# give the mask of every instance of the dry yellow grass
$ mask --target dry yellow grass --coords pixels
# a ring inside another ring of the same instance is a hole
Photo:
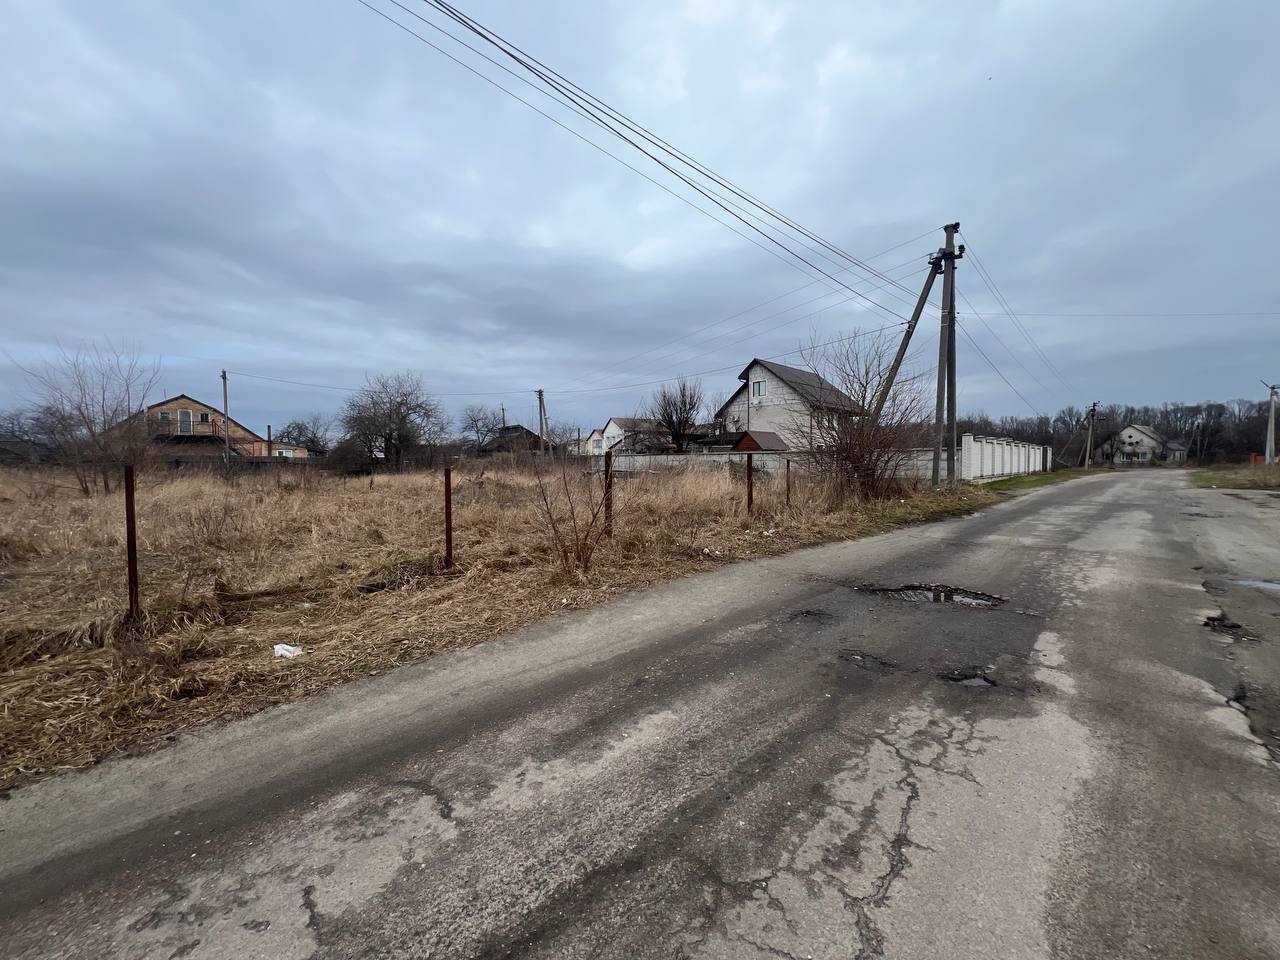
[[[144,749],[179,729],[245,714],[452,647],[476,643],[559,611],[590,605],[627,590],[754,555],[773,554],[807,544],[880,532],[900,525],[971,510],[996,498],[980,488],[949,493],[914,491],[877,503],[835,503],[828,490],[797,475],[792,508],[785,508],[779,479],[757,482],[755,516],[745,516],[742,480],[725,474],[663,474],[618,481],[615,536],[601,543],[587,574],[564,572],[538,507],[536,479],[530,472],[455,471],[455,570],[441,571],[441,476],[436,472],[363,478],[249,476],[227,482],[217,476],[150,473],[139,478],[138,515],[144,619],[136,625],[124,625],[123,512],[119,495],[85,500],[59,477],[0,472],[0,790],[92,762],[120,749]],[[306,654],[291,660],[272,656],[275,642],[301,646]]]

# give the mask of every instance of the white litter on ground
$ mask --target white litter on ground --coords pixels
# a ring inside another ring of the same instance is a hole
[[[293,658],[303,654],[302,648],[282,643],[278,643],[273,646],[274,656],[284,658]]]

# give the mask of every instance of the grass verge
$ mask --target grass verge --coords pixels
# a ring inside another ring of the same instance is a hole
[[[1072,468],[1046,473],[1037,473],[1008,477],[982,485],[984,489],[998,493],[1020,492],[1091,475],[1097,475],[1098,470],[1087,471],[1082,468]]]
[[[1194,471],[1191,478],[1194,485],[1203,488],[1280,490],[1280,465],[1225,465],[1198,469]]]
[[[177,731],[310,696],[337,684],[497,636],[541,618],[598,603],[628,591],[745,558],[782,553],[802,546],[880,533],[906,525],[969,512],[998,499],[989,489],[913,490],[889,499],[861,502],[837,499],[828,487],[793,470],[793,504],[786,506],[781,478],[758,480],[754,515],[745,515],[742,478],[725,473],[665,474],[618,479],[614,536],[600,543],[588,572],[566,572],[539,501],[537,477],[527,471],[455,472],[455,568],[441,570],[441,479],[439,474],[406,474],[368,479],[144,475],[139,481],[138,510],[144,617],[136,624],[122,622],[124,534],[119,496],[85,499],[50,476],[0,471],[0,790],[92,763],[118,751],[147,749]],[[287,660],[272,655],[277,642],[303,648],[303,655]]]

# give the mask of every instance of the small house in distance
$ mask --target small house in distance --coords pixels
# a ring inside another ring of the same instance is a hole
[[[656,453],[670,451],[673,447],[669,432],[655,419],[632,417],[611,417],[601,429],[602,451],[612,451],[616,453]]]
[[[743,383],[717,412],[715,417],[729,434],[760,431],[781,438],[815,430],[820,424],[831,424],[838,415],[860,416],[864,413],[857,402],[817,373],[757,358],[751,361],[738,376]]]
[[[519,424],[500,427],[495,436],[480,447],[477,452],[479,456],[489,456],[502,453],[538,452],[542,449],[544,441],[538,434]],[[553,445],[546,441],[547,449],[552,449]]]

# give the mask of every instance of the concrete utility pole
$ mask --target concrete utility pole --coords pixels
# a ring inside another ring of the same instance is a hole
[[[1096,416],[1096,411],[1099,404],[1097,400],[1090,405],[1088,412],[1088,423],[1087,438],[1082,458],[1085,470],[1088,470],[1092,460],[1092,451],[1093,429]]]
[[[931,268],[925,279],[921,293],[903,335],[902,341],[878,394],[871,417],[871,424],[878,424],[882,412],[908,348],[909,344],[929,297],[935,278],[942,270],[942,251],[940,250],[929,260]]]
[[[223,390],[224,412],[224,420],[223,424],[224,432],[224,460],[229,465],[231,457],[230,455],[229,434],[229,404],[228,381],[227,371],[224,368],[221,372],[221,377]]]
[[[540,452],[545,453],[547,449],[547,423],[544,393],[543,389],[539,388],[536,391],[538,405]]]
[[[1268,423],[1264,461],[1270,466],[1277,463],[1275,434],[1277,399],[1277,392],[1280,388],[1280,384],[1269,384],[1262,380],[1269,393],[1269,404]]]
[[[935,421],[935,438],[932,474],[932,483],[936,486],[940,481],[942,452],[945,435],[947,446],[948,481],[954,483],[956,478],[956,391],[955,372],[956,362],[955,339],[955,261],[964,255],[964,245],[957,252],[953,238],[961,225],[957,222],[944,225],[945,245],[939,253],[943,267],[943,281]]]

